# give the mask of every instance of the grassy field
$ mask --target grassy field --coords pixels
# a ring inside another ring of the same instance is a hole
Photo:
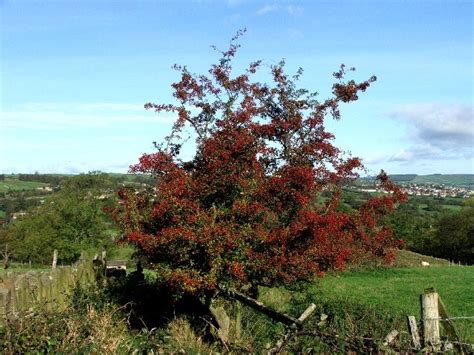
[[[326,297],[331,297],[335,296],[353,299],[372,305],[381,305],[392,310],[396,313],[419,315],[420,310],[419,301],[419,296],[425,288],[434,287],[442,298],[450,313],[456,316],[474,315],[474,266],[432,266],[428,268],[417,267],[413,268],[403,268],[376,270],[361,272],[352,272],[330,275],[318,281],[316,285],[308,291],[312,293]]]
[[[389,268],[361,271],[351,271],[339,273],[331,273],[303,290],[298,290],[296,297],[303,298],[306,303],[313,302],[323,309],[340,310],[339,317],[346,316],[345,322],[349,319],[362,319],[358,322],[364,322],[365,318],[372,318],[379,316],[383,319],[378,326],[384,326],[395,327],[399,330],[406,331],[406,315],[414,315],[420,322],[420,296],[426,288],[434,287],[439,294],[451,316],[474,316],[474,266],[451,266],[441,263],[427,267],[407,267]],[[295,297],[293,292],[281,289],[271,289],[264,292],[261,300],[289,313],[292,308],[290,304]],[[464,341],[474,343],[474,319],[468,320],[455,320],[455,324]]]
[[[15,262],[10,264],[9,268],[7,270],[3,269],[3,263],[1,268],[0,269],[0,277],[4,274],[8,272],[11,273],[19,273],[32,272],[45,271],[49,271],[51,270],[51,266],[45,265],[32,265],[30,268],[29,264],[23,264]]]
[[[48,185],[48,184],[38,182],[28,181],[21,181],[16,178],[6,177],[5,176],[5,180],[1,181],[0,182],[0,192],[6,192],[10,190],[28,190],[35,189],[39,187],[49,186]]]

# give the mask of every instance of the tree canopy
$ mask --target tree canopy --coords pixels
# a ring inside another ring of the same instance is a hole
[[[334,75],[335,80],[330,98],[321,101],[316,94],[297,86],[302,70],[291,76],[286,73],[284,61],[270,67],[271,80],[267,83],[254,80],[256,72],[267,66],[260,61],[252,62],[242,74],[234,75],[231,65],[239,47],[235,40],[243,33],[239,32],[232,40],[228,50],[220,51],[221,57],[204,76],[191,73],[186,66],[174,66],[182,78],[172,85],[176,102],[171,104],[146,103],[145,107],[160,112],[174,112],[177,116],[172,132],[162,144],[156,144],[156,153],[145,154],[130,168],[131,172],[151,174],[157,178],[155,188],[139,191],[123,189],[119,192],[123,203],[114,211],[123,231],[124,241],[133,244],[140,255],[159,271],[172,291],[199,294],[213,294],[220,288],[254,289],[259,285],[273,285],[290,284],[298,280],[308,280],[331,269],[343,269],[346,263],[370,256],[390,259],[400,243],[382,223],[384,216],[406,197],[383,171],[379,176],[380,184],[388,193],[370,200],[353,213],[344,212],[339,209],[341,187],[357,177],[362,165],[360,159],[346,155],[333,143],[335,136],[325,129],[325,119],[341,119],[340,104],[354,101],[376,80],[374,76],[363,82],[345,79],[351,70],[342,65]],[[185,139],[180,136],[189,127],[196,138],[196,151],[193,160],[183,161],[179,156]],[[321,202],[317,200],[323,191],[328,198]]]
[[[469,264],[474,264],[474,198],[472,197],[466,201],[465,205],[460,211],[454,212],[447,212],[441,215],[434,225],[426,237],[424,248],[427,253],[434,256]]]
[[[82,252],[92,249],[96,252],[107,245],[112,245],[110,216],[102,210],[109,202],[101,197],[108,188],[112,192],[117,184],[105,174],[94,173],[92,174],[84,174],[64,179],[60,192],[45,197],[43,203],[26,211],[26,215],[16,220],[0,230],[0,246],[7,244],[12,253],[12,260],[42,264],[50,263],[54,249],[59,250],[59,261],[66,263],[76,261]]]

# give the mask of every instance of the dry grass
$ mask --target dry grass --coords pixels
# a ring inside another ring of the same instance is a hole
[[[97,354],[110,353],[128,353],[131,349],[131,343],[126,323],[124,319],[114,319],[114,312],[116,311],[111,308],[99,312],[93,307],[88,305],[85,318],[76,317],[65,320],[67,331],[62,342],[67,348],[74,346],[78,347],[86,345],[90,345],[92,352]],[[84,339],[84,331],[88,332],[88,336]],[[84,325],[87,325],[87,329],[84,329]],[[68,349],[58,349],[59,351]]]
[[[217,351],[203,341],[201,337],[196,336],[188,321],[184,318],[177,318],[170,323],[168,327],[169,336],[168,351],[186,354],[210,354],[217,353]]]
[[[42,312],[21,314],[16,318],[9,320],[7,326],[0,330],[0,348],[4,348],[4,354],[13,354],[29,352],[33,350],[39,353],[67,353],[114,354],[129,353],[133,351],[133,344],[134,338],[130,335],[125,318],[115,316],[116,309],[108,306],[100,311],[89,305],[83,314],[78,314],[75,310],[67,309],[61,312],[51,313]]]

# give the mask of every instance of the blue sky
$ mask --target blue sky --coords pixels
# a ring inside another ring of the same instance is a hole
[[[153,152],[152,141],[159,141],[170,132],[172,118],[143,110],[144,102],[171,102],[170,84],[179,78],[171,68],[174,63],[186,64],[192,72],[203,73],[219,57],[209,45],[226,48],[229,40],[239,28],[248,28],[234,66],[239,68],[258,58],[271,65],[285,57],[289,71],[302,67],[306,70],[301,85],[326,97],[332,84],[331,74],[342,63],[356,67],[355,79],[363,80],[375,73],[379,79],[358,101],[344,107],[342,121],[328,123],[329,128],[336,136],[336,145],[362,159],[371,175],[383,168],[390,173],[474,173],[473,60],[473,3],[469,1],[250,1],[240,0],[218,1],[46,1],[0,1],[1,60],[0,143],[0,172],[80,173],[95,170],[123,173],[143,152]],[[190,146],[184,154],[192,155]]]

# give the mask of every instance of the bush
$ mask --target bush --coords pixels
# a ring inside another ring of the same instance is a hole
[[[156,144],[157,152],[143,155],[137,164],[130,168],[130,172],[150,174],[156,178],[156,187],[136,191],[123,188],[120,192],[121,202],[114,214],[121,227],[124,241],[130,243],[147,262],[161,272],[169,289],[176,294],[188,293],[211,298],[222,288],[237,288],[254,295],[259,286],[288,285],[298,280],[310,280],[330,269],[342,269],[348,261],[356,261],[365,255],[390,260],[400,242],[382,222],[384,216],[393,210],[395,203],[405,200],[405,194],[382,172],[379,176],[382,187],[390,194],[370,199],[355,211],[341,204],[340,197],[342,186],[358,177],[361,161],[357,158],[345,155],[334,143],[334,136],[326,130],[325,121],[330,118],[340,119],[340,106],[356,100],[377,78],[373,77],[361,82],[346,79],[350,71],[343,65],[333,75],[332,95],[326,100],[316,100],[316,94],[297,86],[302,70],[291,76],[286,73],[284,61],[270,67],[270,83],[255,82],[255,73],[265,66],[259,61],[250,64],[242,75],[234,75],[232,62],[239,46],[235,42],[242,33],[238,32],[216,64],[212,65],[208,75],[195,75],[183,66],[176,66],[182,79],[172,85],[176,104],[145,104],[146,108],[161,112],[174,112],[176,119],[172,132],[163,144]],[[191,161],[183,161],[180,150],[185,141],[179,136],[189,126],[196,138],[196,152]],[[318,204],[318,196],[326,190],[328,199]]]

